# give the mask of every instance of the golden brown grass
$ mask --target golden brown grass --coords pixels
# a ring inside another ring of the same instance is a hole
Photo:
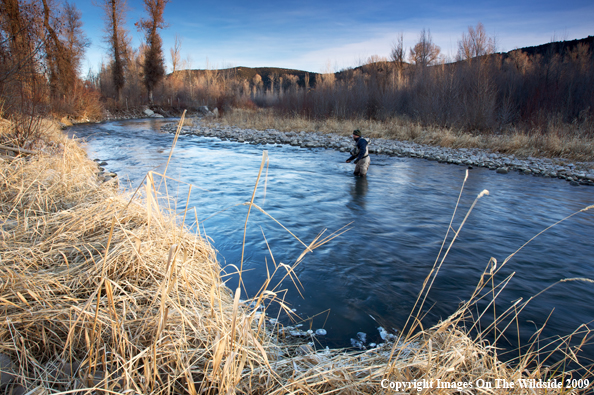
[[[491,283],[494,294],[508,283],[494,284],[492,280],[498,269],[491,262],[474,296],[453,316],[429,329],[419,328],[418,313],[412,312],[410,324],[398,339],[375,349],[357,353],[340,350],[316,350],[284,344],[278,327],[267,326],[265,316],[239,302],[239,289],[234,293],[223,284],[213,248],[201,237],[192,233],[182,224],[191,211],[186,206],[181,218],[165,208],[176,203],[161,193],[166,182],[175,182],[156,173],[148,173],[144,187],[128,195],[117,190],[113,184],[97,182],[97,169],[76,142],[58,136],[53,139],[56,150],[30,159],[0,160],[0,309],[0,352],[10,357],[13,365],[1,369],[14,377],[10,386],[43,392],[174,394],[178,393],[313,394],[330,393],[353,394],[395,393],[388,383],[404,382],[407,386],[424,379],[434,387],[424,391],[408,388],[405,393],[458,394],[457,388],[436,388],[438,378],[443,382],[492,383],[495,379],[545,378],[561,364],[549,368],[535,359],[540,349],[525,353],[511,366],[497,360],[497,351],[480,337],[474,341],[461,325]],[[274,275],[293,276],[292,268],[277,263],[262,290],[254,300],[258,307],[278,298],[270,284]],[[449,248],[444,239],[444,249],[419,296],[415,311],[419,311]],[[515,389],[504,392],[512,394],[564,394],[568,390]],[[501,393],[496,388],[475,388],[468,393]],[[335,236],[307,244],[304,254]],[[574,349],[567,348],[568,358],[574,359]]]
[[[383,121],[365,119],[357,120],[343,120],[332,118],[322,120],[312,119],[297,115],[291,116],[278,114],[271,110],[254,110],[237,109],[227,112],[219,119],[204,119],[207,124],[221,123],[226,125],[263,130],[271,128],[283,131],[299,131],[329,133],[348,135],[355,129],[360,129],[367,137],[393,139],[452,148],[480,148],[523,157],[532,156],[536,157],[563,158],[579,161],[594,161],[594,138],[585,136],[578,136],[574,133],[567,133],[563,130],[567,125],[549,124],[549,133],[526,133],[511,129],[498,134],[488,133],[471,133],[459,130],[423,126],[403,118],[394,118]]]

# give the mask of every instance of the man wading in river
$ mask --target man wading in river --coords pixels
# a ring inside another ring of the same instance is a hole
[[[355,176],[365,176],[367,172],[368,168],[370,164],[370,159],[368,153],[368,143],[365,139],[361,137],[361,133],[358,129],[354,130],[352,136],[356,144],[355,148],[351,149],[351,157],[345,161],[349,164],[354,158],[354,162],[356,165],[354,173]]]

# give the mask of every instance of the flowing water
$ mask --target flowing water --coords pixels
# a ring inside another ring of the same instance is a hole
[[[345,163],[348,154],[332,150],[273,145],[256,145],[195,136],[180,136],[166,175],[193,185],[187,224],[200,222],[200,231],[211,238],[231,289],[238,287],[238,277],[232,274],[240,264],[247,205],[236,205],[250,201],[264,150],[268,150],[270,160],[257,192],[255,202],[306,244],[327,228],[322,238],[348,225],[348,231],[305,256],[295,270],[301,295],[291,280],[284,280],[277,290],[304,323],[303,329],[327,329],[322,345],[349,346],[358,331],[367,333],[367,342],[381,342],[377,327],[398,329],[403,326],[439,252],[463,184],[466,168],[424,160],[373,155],[367,179],[353,177],[354,165]],[[453,224],[456,230],[478,194],[486,188],[490,194],[478,200],[437,276],[425,304],[423,324],[427,327],[454,312],[459,304],[469,298],[492,256],[500,263],[538,233],[567,216],[594,203],[594,187],[575,187],[564,181],[516,174],[501,175],[483,168],[471,168]],[[498,297],[495,308],[500,314],[519,298],[525,301],[562,279],[579,277],[594,279],[594,209],[579,214],[550,229],[521,249],[502,269],[496,280],[515,275]],[[165,120],[134,120],[71,127],[68,133],[86,139],[89,157],[108,161],[107,169],[118,173],[122,187],[135,190],[149,170],[163,171],[174,136],[158,130]],[[568,334],[594,319],[594,284],[580,281],[558,283],[532,300],[497,345],[509,348],[526,344],[534,332],[546,323],[541,339]],[[268,272],[281,263],[292,265],[305,248],[302,244],[262,212],[252,209],[248,225],[245,251],[242,299],[256,294]],[[169,194],[179,198],[178,211],[184,210],[188,189],[184,184],[168,181]],[[480,325],[487,326],[494,315],[492,306]],[[594,348],[588,347],[585,356],[594,356]],[[280,321],[290,322],[283,314]]]

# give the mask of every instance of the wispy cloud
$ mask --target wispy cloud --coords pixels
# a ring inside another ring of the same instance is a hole
[[[519,47],[537,45],[548,42],[555,36],[560,39],[582,38],[594,33],[591,21],[594,20],[594,5],[591,1],[575,0],[561,6],[553,0],[543,0],[537,3],[502,0],[496,3],[464,0],[455,4],[427,1],[396,5],[393,1],[373,0],[365,4],[348,0],[340,2],[327,0],[316,3],[300,1],[250,3],[226,1],[202,5],[192,2],[172,2],[165,8],[170,27],[163,32],[164,51],[167,55],[176,32],[183,37],[182,57],[190,56],[193,60],[193,67],[206,67],[207,57],[211,67],[242,66],[271,66],[301,69],[318,72],[326,70],[329,63],[332,69],[357,66],[371,55],[388,56],[393,43],[400,32],[404,33],[404,44],[408,48],[414,45],[422,28],[430,29],[434,42],[441,47],[444,54],[453,57],[457,48],[457,42],[469,26],[481,21],[490,35],[496,37],[499,50],[509,50]],[[142,9],[139,0],[131,0],[137,16]],[[98,51],[92,48],[87,57],[96,57]]]

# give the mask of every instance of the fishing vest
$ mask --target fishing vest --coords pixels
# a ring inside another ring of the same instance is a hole
[[[359,153],[360,153],[360,149],[359,149],[357,144],[355,144],[355,146],[350,152],[350,154],[354,157],[358,157]],[[362,158],[364,158],[368,156],[369,145],[369,141],[368,144],[366,146],[365,152]]]

